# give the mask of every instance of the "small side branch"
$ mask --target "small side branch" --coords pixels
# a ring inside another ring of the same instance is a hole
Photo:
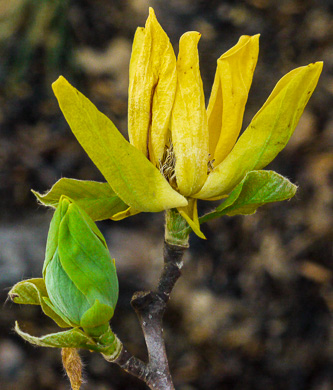
[[[182,261],[183,254],[187,247],[175,245],[165,242],[164,247],[164,266],[158,284],[156,291],[143,292],[143,291],[135,293],[132,298],[131,303],[138,317],[145,339],[147,347],[149,359],[148,363],[144,362],[132,355],[123,347],[119,355],[116,359],[110,360],[105,356],[103,357],[107,360],[117,364],[127,372],[143,381],[153,390],[175,390],[169,368],[163,335],[162,319],[171,293],[178,279],[181,275]]]
[[[130,353],[123,347],[123,348],[116,360],[114,360],[111,362],[118,364],[123,370],[132,375],[145,382],[148,375],[148,368],[147,364],[142,361],[134,356]]]
[[[174,286],[181,274],[182,263],[182,259],[185,249],[187,248],[165,242],[164,249],[164,266],[156,291],[144,292],[138,292],[134,294],[131,303],[137,314],[143,331],[147,347],[149,357],[149,361],[147,365],[147,373],[145,382],[151,389],[168,390],[175,390],[170,373],[163,335],[162,319],[171,293]]]

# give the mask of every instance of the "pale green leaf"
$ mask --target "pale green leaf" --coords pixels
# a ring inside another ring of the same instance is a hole
[[[61,195],[65,195],[73,200],[95,221],[97,221],[111,218],[118,213],[128,209],[128,206],[117,196],[108,183],[103,183],[92,181],[86,181],[67,178],[62,178],[54,184],[50,190],[44,194],[41,194],[35,191],[32,191],[39,201],[44,205],[56,208],[59,202]]]
[[[8,294],[10,298],[14,303],[21,304],[40,305],[40,298],[47,295],[47,293],[44,280],[41,278],[35,278],[33,279],[29,279],[21,281],[14,285],[11,289]]]
[[[52,86],[62,111],[74,134],[80,143],[117,195],[127,204],[137,210],[148,212],[156,212],[171,208],[186,206],[188,201],[172,188],[156,167],[137,149],[129,143],[125,139],[110,120],[103,114],[83,95],[73,87],[61,76]]]
[[[15,326],[15,331],[24,339],[30,343],[39,346],[43,347],[64,348],[81,348],[103,353],[104,351],[108,350],[108,347],[104,347],[98,344],[90,337],[78,328],[74,328],[70,330],[62,332],[55,333],[40,337],[36,337],[22,331],[19,327],[18,323],[16,321]]]
[[[212,212],[205,215],[199,219],[200,223],[226,215],[230,216],[237,215],[244,215],[256,213],[257,208],[265,204],[284,200],[292,198],[296,194],[297,187],[287,179],[273,171],[268,171],[264,170],[262,171],[249,171],[242,181],[236,186],[227,199]]]
[[[18,304],[23,304],[40,305],[44,313],[56,322],[60,327],[67,328],[69,327],[69,324],[65,321],[50,307],[45,303],[45,300],[48,296],[44,280],[41,278],[35,278],[22,281],[13,286],[9,293],[9,297],[13,300],[12,301]]]

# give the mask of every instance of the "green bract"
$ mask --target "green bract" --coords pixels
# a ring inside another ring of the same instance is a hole
[[[58,205],[51,222],[47,242],[45,259],[43,269],[43,278],[37,278],[25,280],[18,283],[10,289],[9,296],[13,302],[20,304],[40,305],[44,313],[55,321],[60,327],[65,328],[73,327],[73,329],[40,337],[34,337],[22,331],[16,323],[15,331],[23,338],[34,345],[63,348],[83,348],[103,353],[111,361],[117,357],[122,348],[122,344],[110,328],[109,322],[113,315],[118,297],[118,283],[115,264],[109,253],[105,240],[90,216],[77,205],[72,199],[62,195],[59,199]],[[110,193],[105,186],[96,186],[92,182],[92,187],[95,192],[99,189]],[[110,208],[119,206],[115,203],[110,202]],[[64,184],[71,187],[71,182]]]
[[[104,238],[89,216],[72,201],[68,198],[62,196],[56,211],[51,222],[47,243],[45,260],[43,268],[43,276],[48,296],[43,298],[47,305],[65,321],[69,326],[82,327],[87,334],[95,335],[105,331],[112,316],[118,299],[118,283],[115,265],[109,254]]]

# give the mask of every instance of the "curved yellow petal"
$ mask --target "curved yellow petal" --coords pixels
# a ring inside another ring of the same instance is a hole
[[[230,153],[210,174],[201,191],[193,196],[202,199],[218,198],[230,192],[242,179],[248,171],[261,169],[271,162],[280,151],[284,148],[295,129],[302,113],[317,84],[323,65],[321,61],[313,64],[295,69],[287,74],[280,80],[263,106],[255,116]]]
[[[208,133],[207,116],[205,108],[204,94],[199,67],[199,59],[197,47],[201,34],[197,32],[187,32],[181,37],[179,47],[179,53],[177,63],[177,73],[178,77],[176,95],[171,120],[171,129],[172,139],[176,160],[175,170],[178,189],[185,196],[190,196],[191,194],[199,191],[206,179],[207,175],[208,149]]]
[[[189,198],[189,202],[187,207],[177,208],[177,209],[180,214],[186,221],[193,231],[197,236],[203,239],[206,239],[205,235],[201,232],[200,225],[198,216],[197,205],[197,199]]]
[[[81,145],[103,175],[115,193],[128,205],[139,211],[156,212],[171,208],[186,206],[188,201],[172,188],[156,167],[151,164],[144,155],[128,142],[124,138],[111,121],[103,114],[83,95],[73,87],[61,76],[52,86],[60,107],[72,131]]]
[[[129,206],[126,210],[119,212],[113,215],[113,216],[109,218],[114,221],[118,221],[137,214],[141,212],[130,207]]]
[[[152,8],[150,8],[148,17],[145,28],[138,28],[135,34],[131,56],[129,78],[128,123],[129,141],[157,166],[162,158],[167,140],[167,135],[169,122],[176,89],[176,58],[168,37],[158,22]]]
[[[215,78],[207,110],[209,134],[210,140],[209,151],[212,159],[214,159],[214,166],[216,166],[226,157],[233,147],[236,141],[242,126],[243,116],[258,56],[259,48],[259,34],[254,36],[241,36],[237,44],[218,59]]]

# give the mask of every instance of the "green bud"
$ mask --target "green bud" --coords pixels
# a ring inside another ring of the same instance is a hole
[[[86,333],[94,337],[98,337],[106,332],[109,326],[109,322],[113,315],[118,297],[118,282],[114,260],[110,256],[105,240],[92,219],[69,198],[62,196],[51,222],[47,241],[45,261],[43,268],[43,276],[48,296],[42,299],[70,326],[83,328]]]

